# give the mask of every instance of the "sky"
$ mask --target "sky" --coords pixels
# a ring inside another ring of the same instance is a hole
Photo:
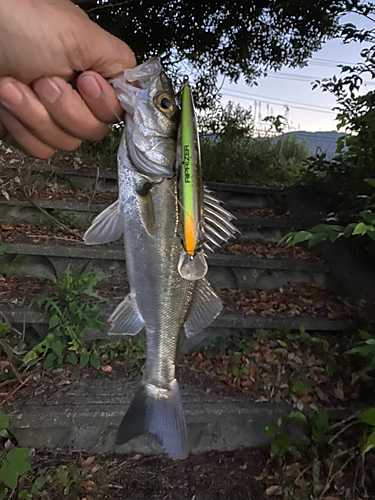
[[[255,120],[255,130],[263,130],[267,125],[261,120],[268,115],[281,115],[287,118],[289,130],[320,131],[329,131],[336,130],[335,113],[332,109],[335,105],[335,99],[329,92],[323,92],[318,88],[312,91],[312,83],[317,79],[321,79],[341,74],[337,64],[357,63],[361,60],[360,52],[366,45],[357,43],[343,44],[341,40],[335,39],[327,42],[323,45],[322,49],[313,54],[306,67],[295,69],[284,67],[278,72],[269,72],[269,76],[258,79],[258,86],[248,86],[241,80],[236,84],[231,84],[225,80],[222,89],[222,101],[224,105],[230,100],[246,108],[251,107]],[[352,23],[361,28],[371,29],[375,28],[375,24],[363,17],[355,14],[351,14],[344,17],[343,22]],[[370,81],[370,75],[366,75],[364,80],[370,83],[363,86],[363,93],[375,89],[375,80]],[[289,111],[285,110],[287,105]]]

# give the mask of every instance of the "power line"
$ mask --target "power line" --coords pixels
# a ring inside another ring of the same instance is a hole
[[[311,61],[318,61],[328,63],[340,64],[349,65],[353,65],[357,64],[355,62],[351,62],[339,61],[327,59],[315,57],[311,59],[313,60]]]
[[[230,92],[234,92],[240,94],[246,95],[253,96],[260,98],[270,99],[278,101],[279,104],[280,102],[277,98],[273,98],[273,97],[255,94],[249,92],[241,91],[235,89],[223,88],[224,91]],[[292,101],[288,100],[286,104],[289,103],[305,106],[305,105],[314,108],[319,108],[325,110],[331,111],[331,108],[326,107],[307,103],[301,102]]]
[[[274,75],[269,75],[269,74],[265,77],[263,78],[272,78],[288,80],[293,81],[309,82],[310,83],[314,80],[319,80],[326,77],[319,76],[303,75],[297,75],[290,73],[279,72],[278,74]],[[363,84],[373,86],[375,86],[374,82],[367,81],[363,81]]]
[[[332,111],[328,111],[310,108],[300,106],[292,105],[290,106],[284,103],[279,103],[263,100],[261,101],[267,104],[285,106],[292,108],[299,109],[321,113],[332,114],[336,114]],[[231,94],[227,92],[223,92],[223,95],[226,95],[230,97],[234,97],[234,98],[247,100],[254,101],[254,99],[250,97],[242,96]]]

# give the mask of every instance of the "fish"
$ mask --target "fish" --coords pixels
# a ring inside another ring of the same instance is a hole
[[[185,253],[182,218],[184,210],[179,191],[179,179],[182,166],[181,154],[182,143],[178,143],[182,136],[181,110],[171,82],[158,59],[154,58],[134,68],[125,70],[123,75],[111,81],[121,105],[125,111],[125,126],[118,152],[118,171],[119,199],[97,216],[84,236],[84,242],[89,245],[102,244],[124,238],[125,255],[130,292],[116,308],[108,320],[110,324],[109,334],[137,335],[144,328],[146,335],[147,356],[142,381],[117,431],[116,444],[122,444],[142,434],[151,434],[173,459],[185,459],[189,451],[186,423],[178,384],[175,373],[177,349],[182,336],[192,337],[210,324],[222,311],[222,302],[205,277],[188,279],[181,274],[181,256]],[[199,228],[204,235],[202,246],[207,251],[225,241],[236,231],[230,221],[233,217],[210,192],[203,195],[203,212],[210,219]]]

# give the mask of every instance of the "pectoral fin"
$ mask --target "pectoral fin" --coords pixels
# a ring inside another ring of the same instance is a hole
[[[134,335],[138,333],[144,326],[144,321],[139,311],[135,299],[130,293],[117,307],[108,320],[111,326],[110,330],[108,332],[109,335],[115,334]]]
[[[119,240],[123,233],[123,227],[121,211],[119,202],[118,200],[108,207],[94,219],[90,228],[86,232],[83,237],[85,244],[90,245],[102,244]]]
[[[206,279],[203,279],[197,283],[197,287],[194,296],[185,324],[185,335],[189,338],[200,332],[210,324],[221,312],[223,305],[221,300],[217,295]]]

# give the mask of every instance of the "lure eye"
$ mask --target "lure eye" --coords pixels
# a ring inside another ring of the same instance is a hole
[[[174,100],[169,94],[163,93],[158,96],[156,106],[157,104],[158,109],[168,116],[172,116],[176,109],[176,106]]]

